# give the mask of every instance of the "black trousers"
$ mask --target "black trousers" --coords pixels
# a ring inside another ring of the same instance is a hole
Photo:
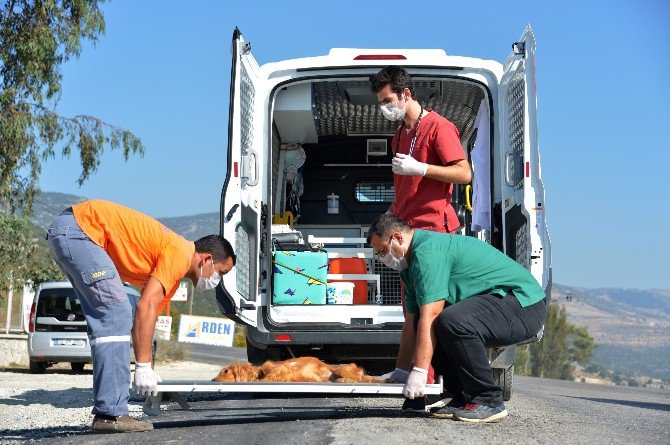
[[[437,337],[437,344],[434,351],[432,363],[436,376],[441,374],[445,379],[445,388],[447,392],[468,402],[496,405],[502,403],[502,389],[495,383],[485,347],[505,346],[512,345],[532,337],[541,329],[546,317],[546,303],[544,299],[523,309],[514,294],[509,294],[503,297],[493,294],[483,294],[468,298],[445,308],[435,320],[433,327]],[[420,315],[414,316],[414,325],[416,329]]]

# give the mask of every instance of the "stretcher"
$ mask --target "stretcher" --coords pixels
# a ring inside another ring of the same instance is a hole
[[[143,412],[148,415],[153,416],[159,415],[161,411],[160,406],[167,395],[183,409],[190,409],[189,405],[179,393],[275,393],[298,394],[337,394],[376,395],[396,395],[401,396],[404,386],[403,384],[384,383],[308,383],[304,382],[294,383],[266,382],[222,382],[182,380],[161,382],[157,387],[158,395],[147,397],[143,407]],[[440,395],[443,391],[443,381],[440,376],[437,383],[425,385],[425,395]]]

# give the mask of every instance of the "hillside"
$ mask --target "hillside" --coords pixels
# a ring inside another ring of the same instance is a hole
[[[195,240],[203,236],[215,233],[219,233],[219,214],[215,212],[179,217],[172,217],[156,218],[166,226],[190,240]],[[46,228],[57,215],[64,209],[74,204],[84,201],[88,198],[60,193],[50,192],[43,192],[36,197],[31,223],[38,227]]]
[[[611,289],[586,289],[559,285],[555,285],[552,294],[554,301],[566,308],[569,322],[579,326],[586,326],[598,345],[594,355],[593,362],[609,369],[628,373],[639,374],[666,379],[670,379],[670,297],[670,291],[663,290]],[[571,299],[566,299],[569,294]]]

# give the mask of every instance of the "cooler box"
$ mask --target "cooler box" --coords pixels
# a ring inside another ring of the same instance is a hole
[[[328,265],[327,253],[323,251],[316,252],[308,251],[303,252],[295,251],[276,251],[273,255],[273,282],[272,303],[278,305],[322,304],[326,304],[326,296]]]

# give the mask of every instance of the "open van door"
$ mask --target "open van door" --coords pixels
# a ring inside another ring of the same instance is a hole
[[[502,187],[504,248],[506,253],[529,270],[549,294],[551,286],[551,246],[545,219],[545,195],[542,181],[537,126],[537,107],[535,51],[536,44],[532,29],[528,26],[519,40],[513,44],[513,51],[504,64],[504,73],[501,81],[499,98],[501,138],[504,156],[503,163],[505,170]]]
[[[250,43],[244,40],[240,31],[235,27],[232,42],[232,55],[228,138],[227,173],[221,197],[220,216],[220,232],[231,244],[237,257],[236,264],[232,272],[224,276],[216,290],[217,300],[223,314],[240,323],[252,326],[257,326],[257,308],[260,304],[259,279],[260,258],[259,254],[262,230],[261,226],[265,205],[262,201],[262,192],[265,181],[260,169],[264,166],[262,140],[254,134],[253,116],[258,106],[259,67],[251,52]]]

